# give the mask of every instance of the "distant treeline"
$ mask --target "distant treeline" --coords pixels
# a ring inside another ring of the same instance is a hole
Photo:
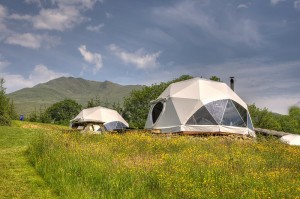
[[[290,107],[289,110],[288,115],[282,115],[270,112],[267,108],[263,108],[263,109],[257,107],[253,104],[248,106],[249,111],[251,116],[254,127],[274,130],[300,134],[300,107],[294,106]]]

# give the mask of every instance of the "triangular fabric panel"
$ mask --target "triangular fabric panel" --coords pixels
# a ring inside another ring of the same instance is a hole
[[[194,99],[173,98],[172,97],[172,102],[174,106],[181,123],[181,124],[185,124],[186,122],[191,116],[194,113],[203,105],[201,102],[201,101]]]
[[[176,111],[174,106],[171,100],[167,101],[166,101],[164,105],[165,107],[163,111],[159,117],[157,121],[154,125],[154,127],[157,126],[172,126],[179,125],[181,124],[179,119],[178,114]]]
[[[170,96],[174,96],[177,93],[183,90],[184,90],[193,84],[196,85],[196,82],[189,80],[185,81],[183,81],[171,84],[170,87]]]
[[[200,97],[200,93],[199,84],[195,83],[191,83],[191,84],[186,86],[185,88],[181,88],[181,89],[176,91],[176,92],[172,94],[172,97],[188,99],[199,99]]]

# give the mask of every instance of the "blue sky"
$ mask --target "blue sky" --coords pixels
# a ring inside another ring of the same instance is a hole
[[[296,104],[300,105],[300,0],[192,0],[172,0],[161,1],[121,0],[0,0],[0,77],[4,77],[8,93],[62,76],[81,77],[90,80],[103,81],[107,80],[125,85],[132,84],[144,84],[149,85],[173,79],[183,74],[208,78],[214,75],[220,77],[222,81],[229,83],[229,77],[233,75],[236,79],[236,92],[249,104],[255,103],[259,108],[267,107],[270,111],[286,114],[289,107]]]

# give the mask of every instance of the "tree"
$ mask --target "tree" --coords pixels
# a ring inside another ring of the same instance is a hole
[[[216,76],[212,76],[210,79],[210,80],[220,82],[220,78]]]
[[[140,90],[132,90],[128,97],[124,98],[124,102],[123,107],[124,107],[123,114],[124,119],[128,121],[130,126],[134,128],[143,128],[145,124],[150,106],[150,101],[154,100],[172,83],[173,83],[193,78],[192,76],[186,75],[182,75],[182,76],[166,83],[163,82],[159,84],[154,84],[150,86],[146,86],[144,87]]]
[[[92,98],[87,102],[87,106],[85,107],[89,108],[96,107],[96,106],[100,106],[104,103],[100,100],[102,99],[98,96],[94,97],[96,98]]]
[[[296,133],[297,132],[297,128],[298,124],[297,120],[296,120],[288,115],[281,115],[276,117],[278,117],[278,120],[281,126],[281,131],[293,133]]]
[[[297,122],[296,128],[296,132],[299,133],[300,133],[300,107],[294,106],[293,106],[289,108],[289,115],[291,118]]]
[[[16,113],[15,108],[13,102],[14,101],[10,102],[9,98],[6,95],[6,90],[4,87],[5,80],[2,78],[0,78],[0,125],[11,125],[11,120],[16,118]]]
[[[269,112],[267,108],[261,109],[256,107],[255,104],[253,104],[248,106],[248,109],[250,113],[254,127],[268,129],[276,130],[280,130],[282,129],[281,125],[272,112]]]
[[[54,104],[47,109],[46,109],[44,118],[50,118],[52,122],[60,124],[66,124],[81,111],[82,107],[82,106],[75,101],[70,99],[66,99],[64,100]]]
[[[118,113],[122,114],[123,113],[123,109],[120,103],[119,102],[117,103],[114,102],[112,105],[112,109],[117,111]]]
[[[13,119],[19,119],[18,116],[14,103],[14,101],[12,100],[10,101],[9,110],[9,114],[12,120]]]
[[[33,122],[38,122],[39,121],[39,117],[36,111],[32,112],[28,115],[28,121]]]
[[[91,98],[87,103],[87,104],[86,108],[90,108],[100,106],[108,108],[113,106],[112,105],[108,100],[107,98],[104,100],[99,97],[100,96],[95,96],[95,98]]]

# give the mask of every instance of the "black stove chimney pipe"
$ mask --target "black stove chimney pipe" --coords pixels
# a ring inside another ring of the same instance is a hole
[[[230,87],[234,92],[234,77],[230,77]]]

